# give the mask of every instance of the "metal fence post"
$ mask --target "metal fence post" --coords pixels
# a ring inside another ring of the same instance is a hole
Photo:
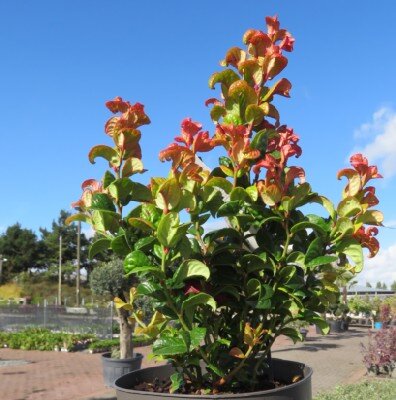
[[[113,339],[113,326],[114,310],[114,303],[112,300],[110,303],[110,318],[111,322],[110,327],[111,331],[110,334],[111,339]]]
[[[47,299],[44,299],[43,306],[43,326],[45,329],[47,322]]]

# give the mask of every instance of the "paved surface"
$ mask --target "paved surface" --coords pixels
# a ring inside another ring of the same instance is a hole
[[[0,399],[5,400],[96,400],[115,399],[115,391],[111,389],[106,389],[103,384],[100,354],[47,352],[0,349]],[[367,343],[367,328],[352,328],[346,333],[325,336],[317,335],[311,327],[306,342],[293,345],[287,338],[279,337],[273,349],[273,357],[298,361],[310,365],[314,371],[312,381],[314,394],[324,390],[328,390],[339,384],[356,382],[363,377],[365,373],[360,348],[360,343]],[[150,351],[150,347],[135,349],[146,356]],[[27,364],[4,362],[6,360],[25,360]],[[143,366],[153,365],[145,356]]]

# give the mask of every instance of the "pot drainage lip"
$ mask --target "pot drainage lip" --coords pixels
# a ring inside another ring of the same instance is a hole
[[[0,367],[5,367],[23,365],[30,364],[31,362],[26,360],[20,359],[0,359]]]

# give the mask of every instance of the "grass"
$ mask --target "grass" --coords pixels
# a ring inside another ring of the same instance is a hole
[[[338,386],[332,391],[320,394],[315,397],[314,400],[396,400],[396,379],[384,378],[372,378],[356,384]]]

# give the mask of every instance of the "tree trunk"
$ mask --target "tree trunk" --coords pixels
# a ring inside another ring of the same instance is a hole
[[[132,326],[129,324],[128,319],[129,314],[128,311],[122,309],[118,309],[118,314],[120,321],[120,358],[122,359],[133,358],[132,333]]]

